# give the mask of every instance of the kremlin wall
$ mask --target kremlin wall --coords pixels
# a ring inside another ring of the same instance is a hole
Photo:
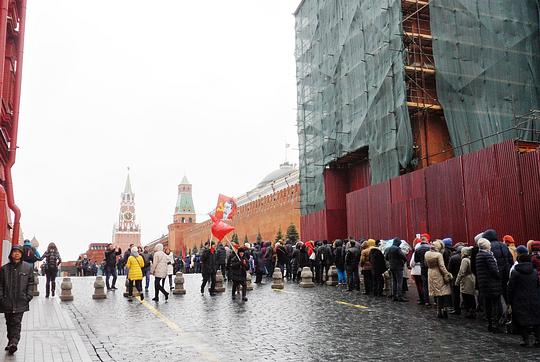
[[[255,188],[237,197],[238,210],[234,219],[230,224],[235,226],[240,242],[243,242],[246,235],[250,242],[254,242],[259,232],[263,240],[273,241],[279,229],[285,234],[287,228],[292,222],[300,234],[300,198],[299,175],[298,169],[288,163],[284,163],[276,170],[267,175]],[[146,245],[152,247],[159,243],[169,246],[176,254],[202,245],[210,238],[212,225],[209,219],[200,223],[196,222],[190,185],[185,177],[179,187],[179,193],[173,223],[168,226],[169,234],[160,237]],[[232,233],[227,236],[232,237]]]

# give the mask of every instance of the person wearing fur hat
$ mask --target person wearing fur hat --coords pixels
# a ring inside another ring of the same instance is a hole
[[[492,245],[489,240],[482,237],[477,242],[479,250],[476,256],[476,280],[478,287],[480,296],[484,302],[485,311],[488,322],[488,331],[495,333],[500,333],[498,322],[500,318],[501,310],[501,306],[500,297],[503,291],[501,286],[499,269],[495,258],[491,250]]]
[[[428,270],[428,281],[429,295],[435,298],[437,306],[437,318],[448,318],[448,312],[446,306],[446,299],[448,299],[451,294],[451,287],[452,275],[445,267],[443,258],[444,244],[439,240],[435,240],[432,245],[430,251],[426,252],[425,257],[425,263],[429,269]]]
[[[463,247],[461,250],[461,259],[459,271],[455,279],[455,286],[459,287],[464,306],[466,313],[466,318],[471,319],[476,319],[476,311],[475,288],[476,278],[472,271],[471,263],[472,247]]]
[[[145,299],[144,298],[142,287],[142,282],[143,276],[142,269],[145,266],[143,257],[139,255],[138,248],[134,246],[131,249],[131,253],[127,260],[126,267],[128,270],[128,300],[132,302],[133,290],[134,284],[140,295],[141,301]]]
[[[242,301],[246,301],[248,300],[246,295],[247,291],[246,278],[246,273],[249,266],[248,262],[249,262],[245,254],[245,247],[239,247],[237,253],[233,252],[229,255],[228,264],[230,266],[231,274],[231,278],[233,282],[232,293],[232,300],[236,299],[236,292],[241,286],[242,297]]]
[[[24,312],[29,311],[29,303],[33,297],[31,292],[34,282],[32,265],[23,261],[23,248],[20,246],[14,246],[9,255],[9,262],[1,268],[0,275],[0,312],[4,314],[6,320],[8,344],[5,349],[11,355],[17,351],[17,346],[20,340],[21,324]]]
[[[533,331],[536,341],[534,345],[540,348],[540,282],[535,269],[531,262],[531,257],[525,247],[521,246],[516,249],[518,263],[514,268],[509,278],[508,289],[508,302],[511,307],[512,313],[512,323],[517,326],[522,336],[523,340],[522,346],[529,347],[533,346],[530,336],[531,329]]]
[[[371,263],[369,259],[370,252],[375,246],[375,239],[369,239],[362,244],[362,248],[360,260],[361,274],[362,272],[364,283],[364,294],[366,295],[373,294],[373,285],[372,268]]]

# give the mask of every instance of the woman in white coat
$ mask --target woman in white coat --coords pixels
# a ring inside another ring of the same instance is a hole
[[[165,295],[165,300],[167,300],[169,295],[163,287],[161,281],[166,279],[168,266],[167,264],[169,259],[167,255],[163,251],[163,244],[157,244],[154,249],[153,261],[151,265],[151,274],[154,275],[154,281],[155,297],[151,300],[158,302],[159,300],[159,290]]]
[[[170,290],[174,289],[173,288],[173,282],[172,277],[174,273],[174,261],[175,263],[174,254],[170,251],[169,247],[165,247],[165,251],[164,252],[167,257],[167,274],[169,281]],[[164,278],[161,282],[163,282],[162,283],[163,288],[165,283],[165,279]]]

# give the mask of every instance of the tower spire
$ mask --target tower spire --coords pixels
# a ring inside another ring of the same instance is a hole
[[[127,168],[128,172],[127,177],[125,185],[124,192],[126,194],[133,194],[132,188],[131,186],[130,175],[129,173],[130,169],[129,167]]]

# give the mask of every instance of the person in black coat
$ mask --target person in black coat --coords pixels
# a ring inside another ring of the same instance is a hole
[[[217,271],[216,264],[216,255],[215,244],[213,241],[212,243],[206,242],[205,247],[202,252],[201,259],[201,270],[203,278],[201,289],[201,294],[204,294],[204,290],[207,283],[210,281],[210,287],[209,291],[211,296],[215,296],[216,271]]]
[[[285,269],[288,263],[288,256],[284,246],[279,243],[276,243],[275,252],[276,253],[277,265],[281,272],[283,277],[285,276]]]
[[[220,243],[217,245],[216,252],[216,266],[217,270],[220,270],[223,276],[223,280],[226,281],[226,270],[227,252],[224,246]]]
[[[236,299],[236,292],[241,286],[242,298],[243,302],[248,300],[246,295],[247,291],[246,280],[246,273],[249,267],[249,261],[246,257],[244,247],[240,247],[236,254],[233,250],[229,256],[228,263],[230,267],[231,274],[231,278],[233,282],[232,293],[232,300]]]
[[[289,280],[293,279],[295,274],[295,270],[293,273],[292,268],[292,261],[293,253],[294,249],[292,243],[288,238],[285,245],[285,250],[287,255],[286,274],[286,279]]]
[[[536,270],[531,262],[531,259],[526,248],[520,245],[517,251],[518,253],[517,262],[509,278],[508,289],[508,302],[511,307],[512,313],[512,323],[516,325],[519,329],[523,339],[522,346],[530,347],[532,344],[530,338],[530,330],[532,329],[536,340],[535,345],[540,347],[540,286],[538,276]],[[523,247],[524,251],[518,250]]]
[[[370,251],[369,257],[372,268],[373,282],[374,296],[382,296],[384,287],[384,279],[383,275],[387,269],[386,265],[385,258],[381,250],[377,246]]]
[[[498,326],[501,312],[500,297],[502,293],[502,287],[500,281],[500,275],[495,257],[491,251],[491,244],[486,238],[479,238],[478,243],[479,250],[476,258],[476,262],[477,283],[480,295],[483,298],[485,307],[486,317],[488,321],[488,331],[496,333],[500,333]]]
[[[17,346],[20,340],[21,324],[24,312],[29,311],[29,303],[33,297],[31,292],[34,282],[32,265],[22,261],[23,253],[23,248],[19,246],[14,246],[9,255],[10,262],[2,267],[0,273],[0,312],[4,313],[6,321],[8,344],[6,349],[10,355],[14,354],[17,350]]]
[[[491,229],[485,231],[481,236],[491,242],[491,250],[497,262],[499,273],[503,296],[506,301],[507,293],[507,287],[510,270],[514,262],[512,255],[509,250],[507,245],[498,241],[498,237],[496,231]]]
[[[345,264],[347,276],[348,291],[355,289],[360,292],[359,270],[358,268],[360,260],[360,249],[356,246],[356,242],[351,239],[349,248],[346,252],[345,257]]]
[[[295,257],[298,268],[297,273],[297,281],[300,282],[301,280],[301,273],[303,268],[306,267],[310,267],[310,263],[308,255],[307,248],[304,243],[300,242],[298,242],[296,246],[296,247],[298,251],[295,250]]]
[[[389,262],[390,271],[392,276],[392,292],[394,301],[406,301],[402,295],[403,275],[404,269],[404,265],[407,260],[405,255],[400,247],[402,241],[398,238],[393,239],[393,245],[387,250],[385,259]]]
[[[448,267],[448,271],[452,274],[454,282],[456,280],[461,266],[461,251],[464,245],[456,244],[456,250],[449,259]],[[449,313],[459,315],[461,314],[461,297],[460,286],[452,282],[452,294],[453,310]]]

